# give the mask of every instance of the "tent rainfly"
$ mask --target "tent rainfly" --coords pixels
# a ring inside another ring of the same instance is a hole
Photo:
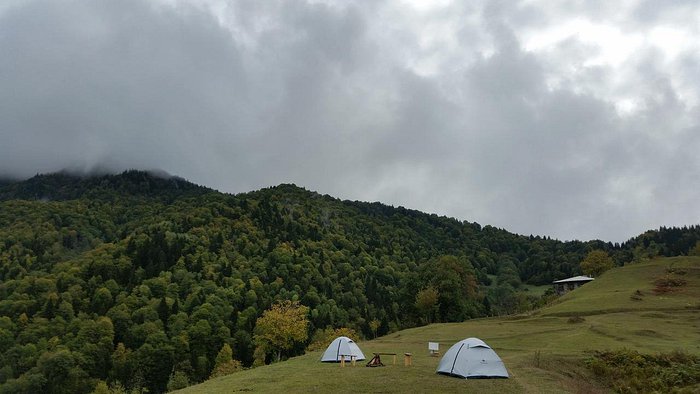
[[[502,361],[496,353],[484,342],[477,338],[467,338],[455,344],[448,350],[440,361],[436,373],[441,374],[464,378],[508,378],[509,376]]]
[[[352,339],[342,336],[337,338],[328,346],[321,359],[322,362],[341,362],[341,356],[345,356],[346,360],[350,360],[353,355],[357,361],[366,359],[364,355],[356,343]]]

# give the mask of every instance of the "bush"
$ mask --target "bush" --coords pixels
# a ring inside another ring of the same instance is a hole
[[[585,320],[585,318],[581,316],[577,315],[576,315],[568,318],[567,322],[571,324],[575,324],[584,322]]]
[[[635,301],[639,301],[643,300],[642,295],[643,297],[643,293],[639,290],[636,290],[630,297],[631,299]]]
[[[106,382],[102,381],[98,381],[98,382],[91,394],[111,394],[111,392]]]
[[[687,271],[685,269],[679,268],[674,267],[674,265],[672,262],[666,270],[667,273],[672,274],[683,275],[687,274]]]
[[[678,288],[686,285],[687,281],[683,279],[673,277],[668,275],[663,277],[659,278],[654,281],[655,286],[654,291],[655,293],[660,294],[667,293],[675,290]]]
[[[230,360],[225,363],[216,366],[210,375],[210,379],[228,375],[242,370],[243,368],[241,362],[237,360]]]
[[[595,352],[592,358],[586,360],[587,367],[618,393],[626,393],[668,392],[674,390],[692,386],[700,383],[700,357],[679,351],[654,355],[650,354],[642,354],[636,351],[624,349],[617,351],[609,351]]]
[[[168,391],[172,391],[184,388],[189,386],[190,384],[187,374],[181,371],[174,371],[171,375],[168,382],[167,387]]]
[[[210,376],[210,380],[214,378],[228,375],[238,371],[242,370],[242,365],[240,361],[233,359],[233,353],[231,347],[226,343],[224,343],[216,358],[215,366]]]

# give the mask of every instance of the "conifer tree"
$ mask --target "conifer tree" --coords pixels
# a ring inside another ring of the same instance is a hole
[[[236,372],[241,369],[241,365],[240,361],[233,359],[233,353],[231,348],[228,343],[224,343],[215,360],[215,365],[210,378],[214,378],[227,375]]]

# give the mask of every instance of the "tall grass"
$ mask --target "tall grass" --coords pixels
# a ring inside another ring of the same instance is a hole
[[[587,366],[601,379],[618,393],[644,393],[681,391],[694,392],[700,382],[700,357],[680,351],[674,351],[669,353],[647,354],[627,349],[613,351],[599,351],[586,361]]]

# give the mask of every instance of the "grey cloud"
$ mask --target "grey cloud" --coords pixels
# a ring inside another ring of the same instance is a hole
[[[511,6],[510,2],[458,5],[429,14],[434,24],[453,22],[458,48],[441,48],[440,40],[426,46],[404,7],[392,2],[346,3],[265,2],[249,1],[226,3],[218,15],[180,2],[168,5],[132,0],[119,2],[75,0],[61,4],[33,0],[0,11],[0,172],[25,176],[69,167],[158,168],[231,193],[289,181],[343,198],[376,200],[506,228],[513,231],[565,238],[623,240],[654,226],[699,223],[697,208],[700,140],[697,107],[693,108],[679,94],[674,80],[691,81],[683,87],[698,94],[698,56],[684,53],[670,68],[650,50],[634,54],[623,82],[609,66],[581,67],[574,73],[563,73],[568,64],[579,65],[599,49],[570,38],[542,54],[524,51],[518,31],[555,20],[567,7]],[[619,115],[606,93],[632,95],[645,107],[627,117]],[[582,15],[602,17],[610,13],[610,2],[600,2],[598,9],[582,2],[576,6]],[[432,58],[437,65],[433,73],[418,73],[410,63]],[[547,84],[551,77],[559,78],[557,87]],[[485,57],[482,48],[493,48],[494,53]],[[628,25],[645,23],[639,18]]]
[[[240,64],[240,57],[225,31],[217,28],[210,16],[193,10],[184,16],[167,9],[154,10],[143,2],[127,1],[118,4],[111,2],[70,2],[66,5],[49,2],[38,2],[7,12],[0,22],[0,52],[7,54],[0,63],[3,133],[3,139],[11,142],[0,147],[1,166],[6,171],[28,175],[37,171],[54,171],[62,166],[79,165],[88,167],[106,162],[120,167],[173,166],[175,171],[186,167],[175,163],[194,160],[207,146],[200,133],[220,133],[237,128],[235,112],[244,112],[246,83]]]

